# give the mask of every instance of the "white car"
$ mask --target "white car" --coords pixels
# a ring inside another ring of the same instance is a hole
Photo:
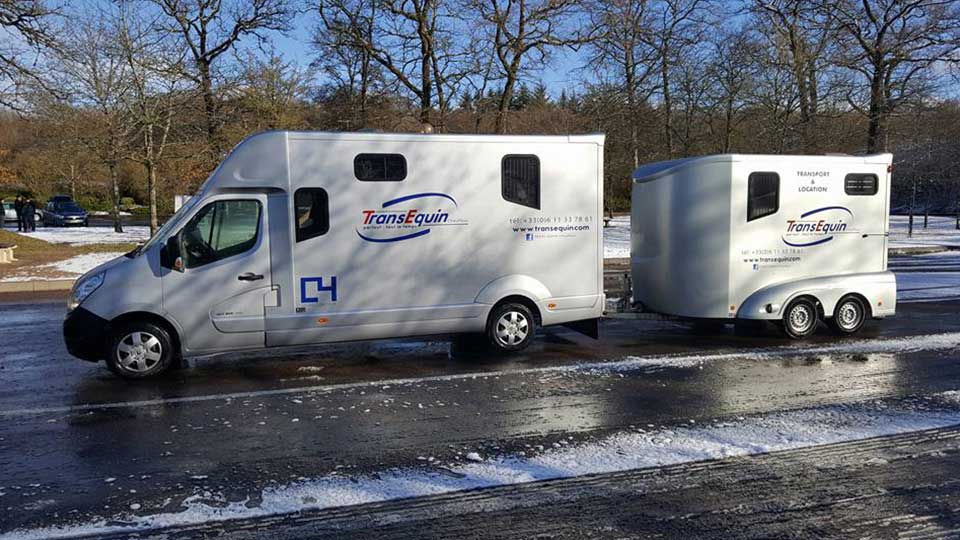
[[[16,223],[17,219],[13,201],[5,201],[2,203],[3,213],[3,223]],[[42,221],[42,214],[38,209],[35,213],[35,219],[38,224]]]

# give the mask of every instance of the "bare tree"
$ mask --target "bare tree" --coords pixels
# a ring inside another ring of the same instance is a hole
[[[2,0],[0,4],[0,35],[4,36],[0,43],[0,105],[12,109],[20,109],[20,94],[24,85],[38,86],[50,92],[55,90],[46,83],[40,72],[41,53],[46,49],[56,47],[55,33],[50,24],[54,11],[46,6],[42,0]]]
[[[221,152],[221,143],[218,136],[219,127],[218,104],[214,87],[214,72],[217,62],[233,49],[244,36],[251,36],[263,42],[268,31],[286,31],[289,27],[293,13],[291,0],[240,0],[228,1],[225,6],[224,0],[152,0],[162,11],[166,19],[158,24],[161,30],[179,36],[193,61],[196,70],[193,75],[203,100],[206,135],[212,150],[218,157]]]
[[[943,70],[937,66],[960,63],[960,3],[947,0],[830,0],[821,6],[835,18],[840,30],[842,49],[837,58],[838,64],[855,74],[855,85],[848,90],[849,103],[868,118],[867,152],[885,151],[888,147],[888,127],[891,116],[905,103],[926,97],[935,86]]]
[[[123,101],[132,129],[133,140],[129,146],[127,157],[143,166],[147,182],[151,236],[158,230],[157,171],[162,161],[166,157],[174,115],[184,107],[189,91],[185,86],[184,54],[171,47],[169,37],[153,30],[150,24],[143,24],[147,14],[140,12],[130,12],[127,5],[121,4],[116,24],[116,52],[124,62],[129,88],[124,94]]]
[[[752,92],[756,68],[753,51],[758,47],[753,37],[744,26],[719,33],[710,42],[712,61],[708,61],[706,73],[709,86],[707,99],[710,103],[707,122],[718,141],[717,150],[722,153],[730,153],[733,149],[732,137],[744,119],[743,111],[751,105],[750,96]],[[720,128],[714,128],[714,123],[719,120]]]
[[[655,61],[656,55],[654,49],[648,45],[652,23],[649,19],[649,0],[600,0],[590,6],[593,23],[599,30],[595,40],[591,42],[588,63],[601,78],[607,81],[612,88],[617,88],[625,100],[626,112],[628,116],[630,139],[630,149],[634,169],[640,164],[640,147],[638,117],[641,104],[646,104],[653,90],[650,80],[656,76]]]
[[[309,83],[314,77],[312,68],[301,68],[291,61],[286,60],[276,52],[270,51],[264,60],[250,53],[243,62],[245,66],[238,91],[239,99],[243,101],[244,109],[250,112],[256,124],[246,131],[269,129],[301,129],[305,127],[302,111],[310,90]]]
[[[670,158],[675,157],[676,151],[675,139],[673,86],[671,78],[674,69],[686,48],[696,43],[702,36],[704,10],[711,0],[658,0],[652,7],[652,15],[650,19],[653,25],[644,35],[648,45],[655,50],[659,74],[658,89],[662,101],[663,133],[667,153]]]
[[[583,19],[584,3],[580,0],[473,0],[472,4],[479,14],[490,26],[497,61],[503,83],[499,96],[495,127],[497,133],[506,133],[506,115],[517,83],[523,71],[533,65],[542,65],[552,49],[560,47],[577,48],[593,39],[595,33],[592,28],[568,28],[564,21]]]
[[[753,7],[757,27],[772,30],[760,33],[771,41],[770,54],[766,55],[766,60],[791,74],[795,88],[799,117],[799,129],[802,149],[807,152],[815,152],[816,142],[815,124],[818,114],[826,67],[830,59],[830,48],[836,40],[836,27],[833,17],[809,0],[754,0]]]
[[[127,142],[132,129],[125,104],[130,88],[129,68],[117,48],[117,30],[106,22],[110,20],[101,13],[92,13],[86,17],[75,19],[72,24],[67,46],[62,48],[58,59],[61,77],[58,82],[68,97],[68,101],[59,105],[53,112],[62,115],[79,114],[88,124],[80,138],[109,171],[114,231],[123,232],[120,217],[119,165],[127,154]]]
[[[358,28],[351,27],[349,21],[345,21],[335,3],[318,4],[320,22],[313,34],[312,44],[317,53],[317,58],[312,64],[333,81],[337,91],[346,93],[351,103],[351,109],[355,113],[351,128],[370,127],[369,106],[370,97],[375,88],[382,85],[383,77],[368,49],[362,43],[373,43],[377,5],[377,0],[357,0],[352,5],[357,15],[356,22],[360,24]],[[353,37],[354,32],[358,32],[365,37],[359,45]]]
[[[419,120],[424,124],[432,123],[432,110],[435,104],[439,112],[438,122],[442,129],[443,119],[460,83],[472,73],[471,64],[466,61],[472,52],[463,40],[454,40],[452,23],[455,19],[451,4],[435,0],[322,0],[317,5],[322,29],[328,34],[314,39],[349,50],[343,55],[352,54],[358,56],[363,84],[369,82],[370,62],[381,67],[385,77],[392,79],[395,85],[409,93],[417,104]]]

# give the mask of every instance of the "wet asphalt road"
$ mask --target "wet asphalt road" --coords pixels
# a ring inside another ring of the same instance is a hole
[[[81,522],[126,512],[135,504],[137,513],[177,512],[186,497],[205,490],[254,505],[262,488],[296,479],[418,465],[422,456],[457,464],[468,451],[509,452],[557,441],[593,439],[640,424],[663,426],[841,403],[924,395],[960,388],[960,366],[956,349],[871,350],[870,342],[927,334],[960,332],[960,301],[904,303],[895,319],[871,323],[858,337],[842,343],[867,342],[856,354],[826,350],[836,339],[823,332],[799,349],[773,332],[741,337],[728,330],[703,335],[680,323],[613,320],[603,323],[604,340],[598,342],[566,330],[548,330],[525,355],[496,359],[452,350],[449,341],[398,340],[374,343],[334,345],[200,359],[166,379],[133,383],[118,381],[103,366],[70,359],[60,339],[62,300],[0,304],[0,490],[0,534],[15,529]],[[847,476],[816,511],[776,515],[757,536],[808,536],[793,533],[826,527],[824,513],[845,511],[849,527],[867,527],[868,518],[848,508],[847,498],[861,496],[862,486],[905,490],[905,479],[928,487],[914,498],[899,497],[887,516],[958,508],[955,484],[959,479],[956,436],[925,443],[924,460],[886,459],[892,465],[862,472],[843,452],[835,452],[835,469],[821,469],[806,451],[737,459],[708,474],[700,467],[679,467],[684,490],[663,490],[646,505],[626,504],[625,493],[635,493],[650,471],[598,479],[604,493],[589,490],[561,505],[541,505],[537,511],[482,514],[463,512],[429,518],[446,527],[429,527],[415,519],[389,530],[357,528],[356,537],[470,536],[469,523],[478,537],[532,537],[539,529],[557,537],[617,537],[615,533],[678,535],[681,529],[714,538],[740,523],[729,514],[761,519],[763,504],[804,507],[824,495],[816,480],[831,482],[839,469]],[[667,354],[702,357],[693,369],[652,366],[601,374],[574,366]],[[304,524],[274,518],[267,529],[251,526],[238,536],[272,537],[289,524],[292,531]],[[542,496],[542,485],[502,489],[507,497]],[[756,491],[724,491],[732,478],[754,478]],[[577,490],[577,478],[553,484],[548,489]],[[600,535],[615,517],[633,524]],[[379,510],[373,507],[342,514],[357,520]],[[587,526],[561,516],[598,515]],[[702,516],[676,528],[676,515]],[[328,534],[308,526],[302,538]],[[782,491],[785,482],[797,491],[788,498]],[[196,532],[203,537],[224,527]],[[714,361],[712,355],[735,353]]]

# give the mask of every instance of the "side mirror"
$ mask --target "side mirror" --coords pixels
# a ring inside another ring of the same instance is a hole
[[[167,268],[180,272],[184,272],[184,263],[180,251],[180,240],[179,235],[174,235],[169,237],[161,252],[161,266]]]

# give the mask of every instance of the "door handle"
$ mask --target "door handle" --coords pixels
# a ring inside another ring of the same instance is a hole
[[[253,281],[260,280],[264,278],[264,276],[260,274],[255,274],[251,272],[247,272],[237,277],[238,280],[243,281]]]

